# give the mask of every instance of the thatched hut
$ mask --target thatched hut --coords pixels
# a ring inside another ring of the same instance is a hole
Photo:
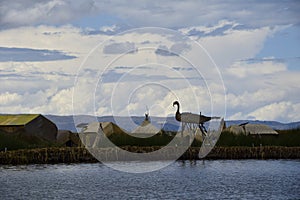
[[[232,133],[236,135],[243,134],[245,134],[245,131],[243,127],[239,125],[232,125],[230,126],[223,131],[227,131]]]
[[[0,131],[4,133],[13,135],[14,134],[20,134],[24,136],[33,136],[44,139],[44,140],[52,142],[55,142],[58,129],[54,123],[42,115],[38,114],[19,114],[15,115],[9,114],[7,115],[0,115]]]
[[[145,119],[140,126],[136,127],[132,132],[131,135],[138,137],[149,137],[154,135],[160,132],[160,130],[152,124],[148,115],[149,114],[145,114]]]
[[[278,135],[278,132],[277,132],[270,127],[266,125],[262,124],[256,124],[242,123],[244,124],[236,125],[232,125],[225,129],[225,131],[227,131],[233,133],[237,135],[241,134],[248,135]]]
[[[71,131],[67,130],[58,130],[58,132],[56,138],[56,142],[59,146],[72,147],[76,147],[81,146],[81,142],[79,137],[77,133],[72,133]]]
[[[245,129],[246,135],[278,135],[278,132],[277,132],[270,127],[266,125],[260,124],[247,124],[246,126],[245,124]]]
[[[81,127],[83,128],[80,134],[80,138],[82,139],[83,144],[87,147],[94,147],[98,146],[99,142],[101,142],[101,136],[102,138],[101,132],[102,130],[106,137],[110,138],[117,135],[119,136],[123,136],[127,135],[125,130],[124,130],[115,124],[111,122],[93,122],[89,124],[88,123],[85,127]]]

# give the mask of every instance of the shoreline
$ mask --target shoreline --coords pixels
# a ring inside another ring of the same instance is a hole
[[[94,163],[99,161],[93,157],[89,151],[85,148],[79,147],[65,147],[61,148],[55,147],[50,148],[28,149],[16,150],[4,152],[0,152],[0,165],[13,165],[36,164],[47,164],[70,163]],[[265,146],[260,147],[215,147],[203,160],[222,159],[300,159],[300,147]],[[121,152],[114,148],[102,148],[97,150],[97,152],[104,156],[100,159],[103,161],[122,161],[135,160],[134,157],[124,160],[122,157]],[[199,147],[189,147],[186,151],[178,160],[200,160],[198,157]],[[162,147],[146,147],[126,146],[121,148],[130,152],[141,153],[154,152]],[[169,160],[173,158],[179,148],[166,150],[156,159],[154,156],[154,160]]]

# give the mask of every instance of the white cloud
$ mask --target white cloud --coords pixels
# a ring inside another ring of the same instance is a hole
[[[21,0],[9,1],[11,0],[5,0],[1,2],[0,11],[0,27],[5,28],[9,28],[28,25],[37,25],[41,23],[51,25],[59,25],[73,22],[82,18],[96,15],[102,15],[98,19],[104,16],[109,19],[127,24],[134,27],[150,26],[155,27],[167,27],[172,28],[177,27],[202,25],[206,26],[218,23],[222,19],[227,19],[231,21],[237,21],[241,24],[247,27],[258,27],[299,23],[299,3],[296,1],[273,2],[273,1],[246,1],[241,2],[235,1],[226,3],[222,1],[203,1],[199,2],[191,1],[175,1],[170,0],[161,2],[151,2],[135,0],[136,1],[108,1],[78,0],[74,1],[66,0],[52,0],[40,1],[30,0],[25,3]]]
[[[24,25],[24,19],[26,19],[28,24],[33,23],[31,22],[39,21],[41,17],[46,18],[44,17],[48,14],[50,14],[51,10],[55,9],[55,7],[64,5],[63,1],[59,1],[55,0],[56,1],[51,1],[43,3],[42,2],[38,3],[35,4],[34,7],[28,7],[24,8],[23,6],[26,6],[23,4],[14,4],[16,9],[12,9],[8,11],[7,12],[2,19],[3,23],[20,25]]]
[[[109,37],[105,35],[83,35],[81,29],[70,26],[69,25],[57,27],[41,25],[37,27],[21,27],[19,28],[0,31],[0,42],[2,47],[11,47],[26,48],[39,49],[56,50],[67,53],[67,54],[77,56],[81,56],[85,55],[93,48],[98,44],[104,41]]]
[[[248,114],[249,116],[253,116],[258,120],[279,120],[285,122],[295,121],[300,119],[300,103],[296,104],[288,101],[284,101],[277,103],[273,103],[262,107]]]
[[[21,101],[22,100],[22,96],[16,93],[13,93],[5,92],[0,94],[0,105],[1,107],[8,106],[18,105]]]
[[[104,26],[100,27],[100,31],[105,32],[114,32],[119,28],[115,25],[111,25],[113,26]]]
[[[279,73],[286,71],[287,69],[286,65],[283,63],[279,63],[267,61],[264,61],[256,63],[249,63],[242,61],[237,61],[231,66],[227,69],[228,73],[235,76],[239,78],[245,78],[249,76],[261,76],[268,75],[272,74]]]
[[[284,122],[299,120],[299,116],[297,111],[297,107],[292,106],[300,104],[299,97],[296,95],[300,92],[299,79],[295,78],[299,76],[299,71],[289,71],[283,63],[279,63],[268,61],[261,61],[263,62],[252,63],[242,62],[242,66],[236,66],[234,73],[230,70],[234,68],[228,68],[229,73],[225,73],[224,77],[227,90],[227,108],[229,116],[229,119],[249,119],[272,120],[278,120]],[[284,113],[281,109],[285,110]]]
[[[284,91],[280,91],[274,92],[274,88],[265,88],[263,89],[258,89],[258,90],[254,92],[250,92],[246,91],[244,93],[236,95],[231,93],[227,95],[227,105],[231,107],[230,108],[234,109],[237,108],[241,110],[244,109],[249,109],[249,107],[258,106],[262,104],[273,102],[281,99],[285,96],[285,92]]]
[[[237,2],[231,2],[229,3],[209,1],[204,2],[186,1],[175,1],[151,2],[151,3],[142,1],[118,2],[112,1],[114,2],[97,2],[96,6],[99,10],[111,15],[115,15],[126,21],[126,22],[135,26],[150,26],[175,27],[190,26],[202,24],[206,26],[216,23],[221,19],[227,19],[231,21],[235,21],[237,20],[242,24],[254,27],[278,24],[287,24],[299,22],[299,3],[290,1],[284,2],[263,2],[249,1],[241,3]],[[130,4],[130,7],[126,6]]]
[[[176,86],[177,81],[162,81],[150,83],[134,82],[120,83],[116,88],[114,83],[104,84],[103,87],[103,93],[97,91],[98,97],[96,98],[100,100],[105,97],[107,101],[101,101],[98,105],[98,114],[101,115],[143,115],[147,107],[149,108],[152,116],[160,116],[162,117],[175,114],[176,109],[172,107],[172,103],[176,100],[179,100],[181,104],[181,111],[186,112],[202,113],[208,115],[212,114],[216,115],[216,113],[212,113],[212,99],[218,97],[211,97],[208,90],[205,87],[197,86],[184,87]],[[220,104],[224,103],[224,97],[222,94],[218,94],[223,97],[220,102],[220,98],[216,101]],[[115,88],[109,91],[108,88]],[[218,105],[216,106],[223,107]]]
[[[95,51],[95,55],[91,55],[83,69],[78,69],[89,51],[109,37],[105,35],[83,35],[81,29],[70,26],[53,27],[49,26],[40,26],[36,27],[21,27],[0,32],[0,44],[7,47],[16,47],[57,50],[79,56],[75,59],[59,61],[35,62],[0,62],[1,73],[0,98],[2,112],[8,112],[12,113],[27,112],[61,114],[72,114],[72,101],[75,76],[79,71],[78,77],[80,85],[73,100],[77,106],[75,114],[91,114],[108,115],[112,114],[111,103],[112,90],[115,92],[114,105],[115,113],[122,115],[132,114],[137,115],[143,115],[146,104],[150,109],[151,115],[165,116],[174,114],[173,101],[177,99],[182,103],[182,111],[188,111],[197,113],[201,111],[205,114],[211,114],[211,96],[214,102],[214,115],[224,115],[222,104],[225,98],[222,83],[217,81],[219,73],[203,51],[193,51],[194,46],[187,42],[173,38],[163,32],[133,31],[129,33],[117,36],[105,44],[124,42],[131,42],[139,50],[134,54],[128,54],[121,56],[117,54],[104,55],[102,51]],[[299,119],[299,99],[297,95],[300,91],[299,80],[299,73],[289,71],[285,64],[266,59],[250,62],[246,60],[253,57],[261,50],[266,39],[277,30],[266,27],[252,29],[228,31],[223,35],[200,37],[199,42],[203,44],[215,61],[222,66],[219,68],[223,76],[227,94],[227,108],[229,118],[246,118],[253,117],[258,119],[295,120]],[[188,59],[193,61],[201,68],[196,72],[189,63],[181,57],[156,55],[154,50],[162,44],[170,49],[174,48]],[[114,81],[99,83],[101,72],[105,72],[109,75],[106,79],[112,79],[111,75],[116,75]],[[137,89],[147,83],[154,83],[158,85],[141,88]],[[217,26],[226,25],[226,21],[221,21]],[[213,31],[214,27],[210,26],[206,31]],[[96,103],[94,107],[94,94],[96,98]],[[208,92],[207,87],[211,90],[212,94]],[[115,84],[119,84],[117,88],[114,88]],[[113,63],[108,65],[114,59]]]
[[[69,89],[64,89],[57,92],[55,94],[51,99],[49,103],[45,108],[46,110],[47,108],[47,113],[54,113],[52,114],[59,113],[70,114],[74,113],[71,111],[73,110],[72,106],[72,102],[73,88],[67,88]]]
[[[136,51],[135,44],[131,42],[126,42],[124,43],[115,43],[109,44],[105,46],[104,45],[103,52],[103,53],[108,54],[123,54],[124,52],[129,53],[134,53]]]
[[[218,66],[225,67],[232,65],[235,61],[240,60],[251,58],[253,57],[263,48],[264,42],[268,36],[271,36],[275,30],[273,30],[268,27],[261,28],[248,30],[235,30],[231,31],[224,35],[203,37],[198,39],[199,43],[208,51]]]
[[[180,31],[186,35],[195,36],[197,39],[197,34],[208,36],[215,31],[219,29],[223,30],[219,33],[219,35],[223,35],[229,32],[228,31],[228,30],[232,30],[232,28],[241,25],[237,23],[232,21],[225,20],[221,20],[216,23],[217,24],[212,24],[209,26],[202,25],[198,26],[192,26],[181,28],[178,30]],[[228,28],[225,27],[228,26]]]
[[[79,16],[86,15],[92,11],[93,11],[93,1],[78,1],[75,3],[72,1],[55,0],[41,1],[28,1],[25,3],[21,0],[14,1],[2,1],[0,8],[1,17],[0,23],[2,28],[7,28],[30,25],[36,25],[42,23],[55,24],[59,24],[69,22],[75,18],[78,18]]]

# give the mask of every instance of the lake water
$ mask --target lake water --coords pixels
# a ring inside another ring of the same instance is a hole
[[[10,166],[0,166],[0,199],[115,199],[300,199],[300,160],[214,160],[212,161],[177,161],[162,170],[147,173],[137,174],[127,173],[114,170],[102,164],[97,163],[93,164],[73,164]],[[139,165],[135,162],[128,162],[127,165],[133,168]]]

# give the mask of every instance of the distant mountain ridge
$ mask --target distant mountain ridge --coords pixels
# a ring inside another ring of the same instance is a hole
[[[106,122],[112,122],[116,124],[127,131],[131,131],[141,124],[145,118],[144,116],[120,117],[106,116],[96,117],[88,115],[76,115],[76,119],[82,123],[87,123],[95,121]],[[296,122],[287,123],[283,123],[275,121],[270,121],[248,120],[229,120],[225,122],[227,127],[231,126],[230,125],[246,123],[247,122],[254,124],[264,124],[269,126],[276,130],[286,130],[300,128],[300,121]],[[158,128],[167,131],[176,131],[180,130],[180,123],[176,121],[174,117],[150,117],[151,123]],[[77,132],[76,126],[74,122],[73,116],[44,115],[49,119],[55,123],[60,130],[69,130],[75,132]]]

